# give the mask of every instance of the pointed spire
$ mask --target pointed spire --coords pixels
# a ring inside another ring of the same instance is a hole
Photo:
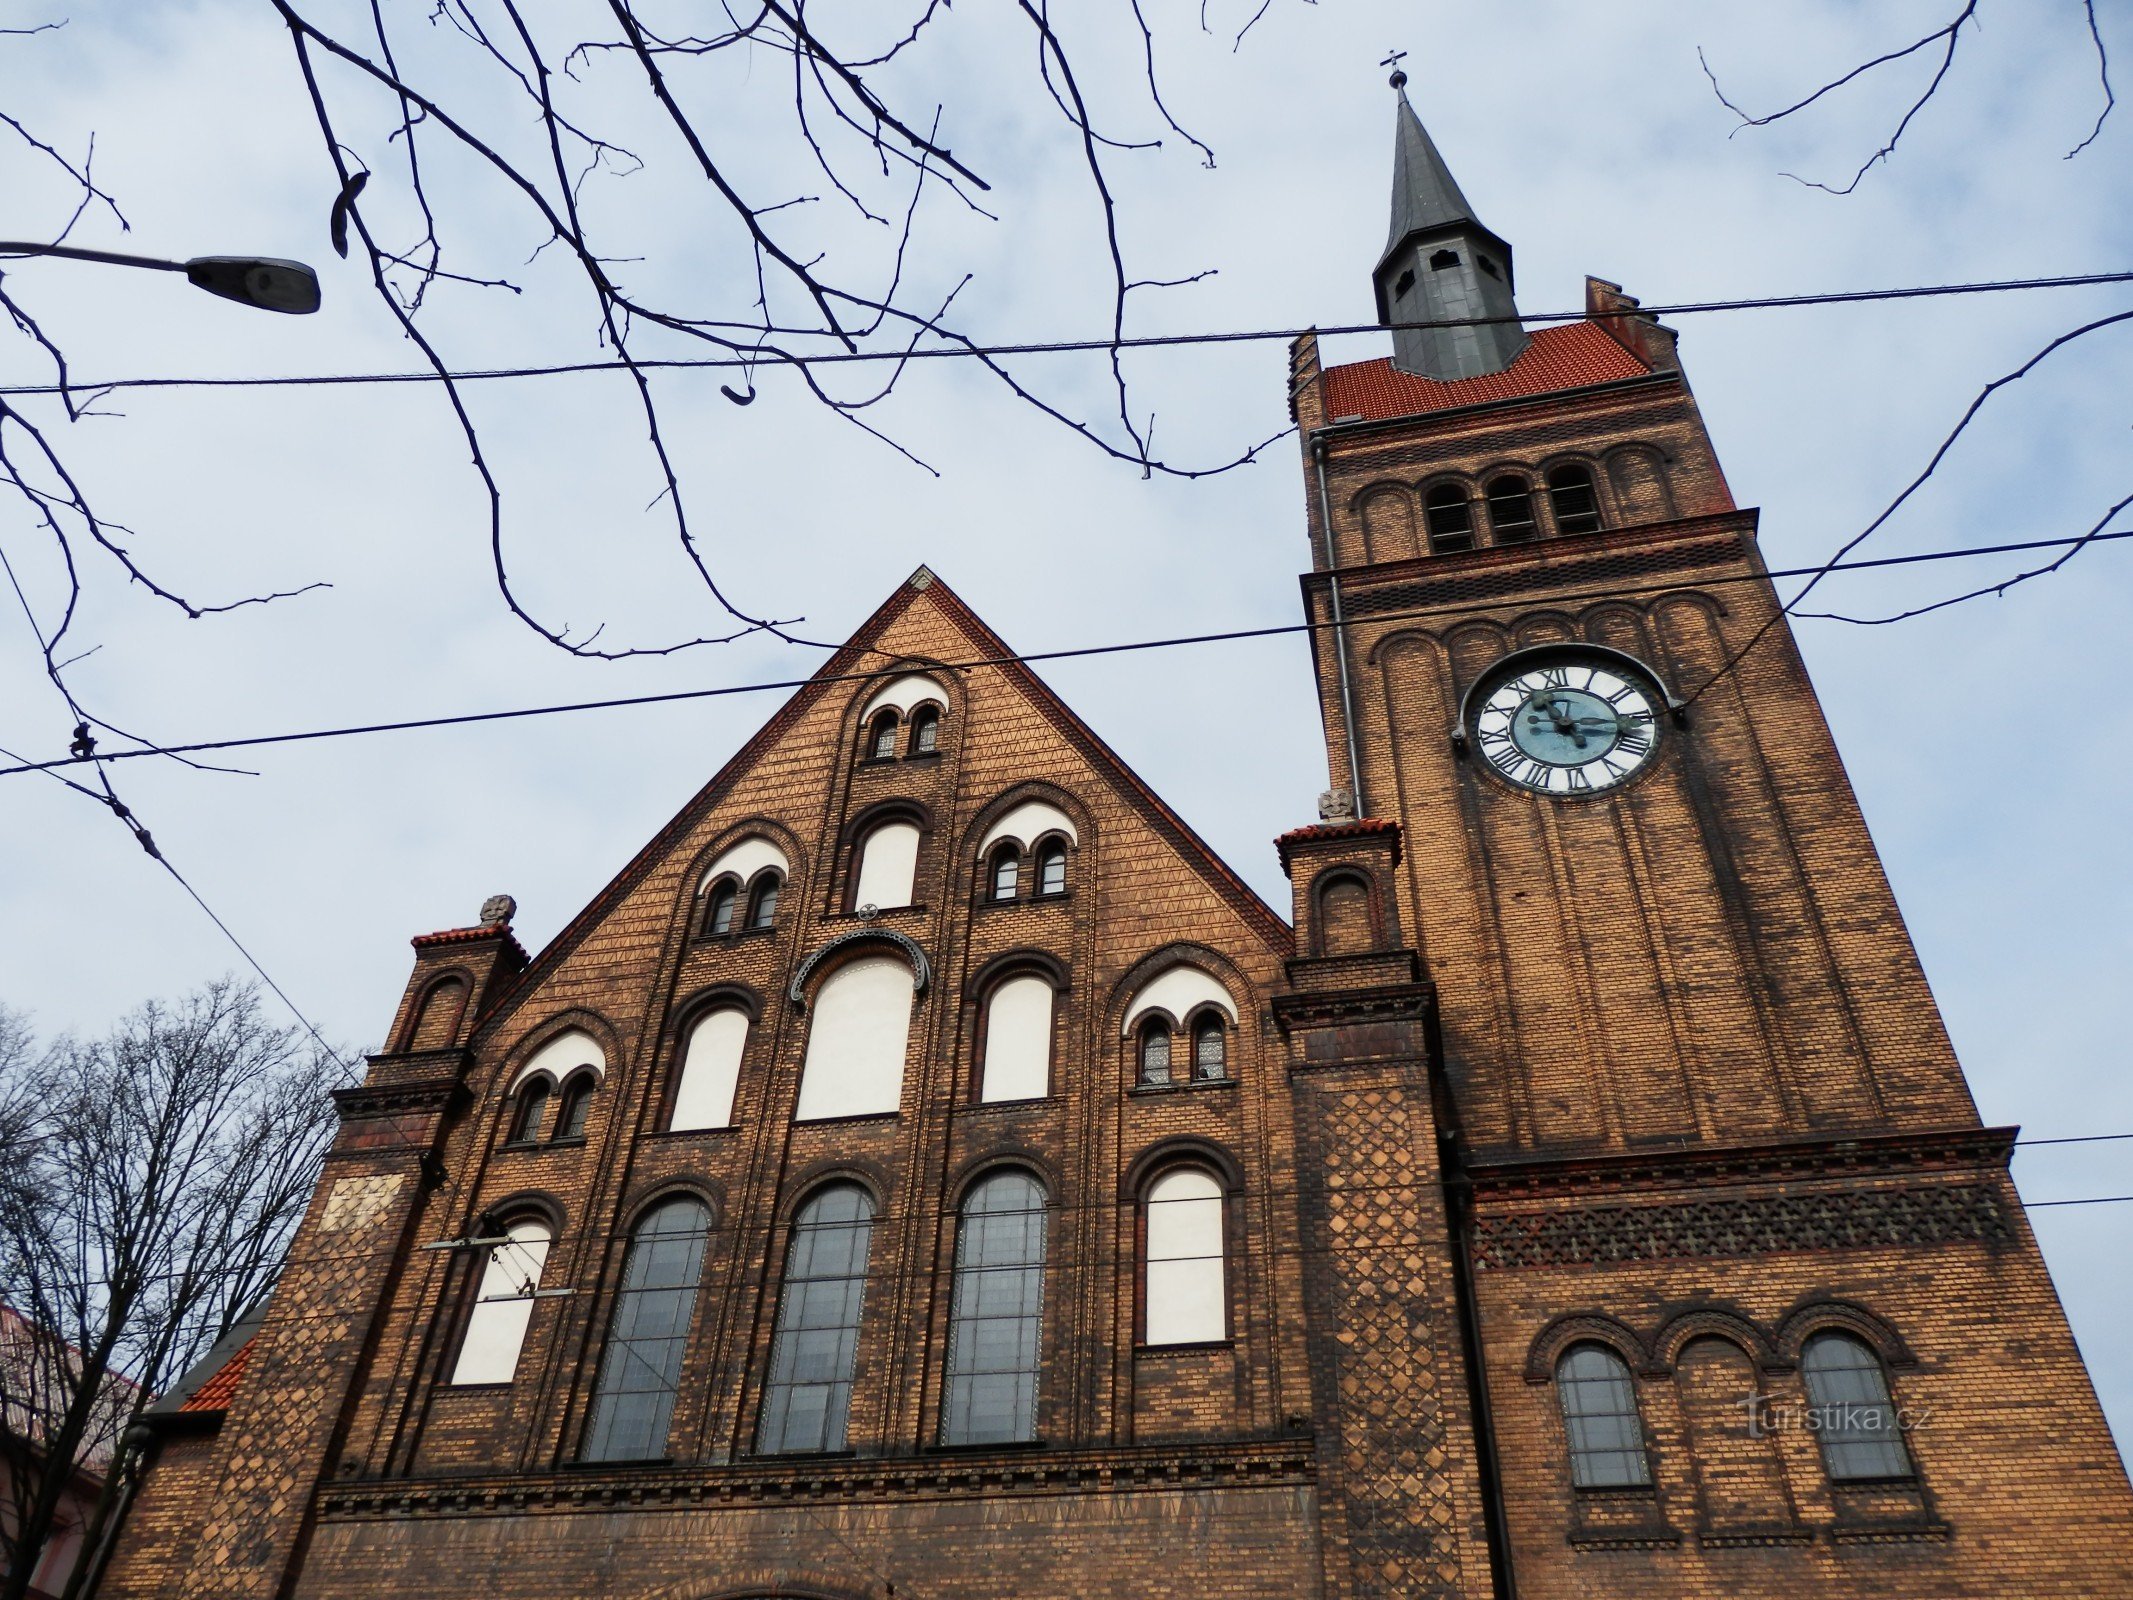
[[[1387,246],[1373,273],[1379,318],[1394,329],[1394,367],[1445,382],[1504,371],[1527,345],[1514,300],[1510,245],[1480,222],[1405,94],[1406,74],[1395,69],[1391,81],[1398,100],[1390,231]],[[1447,324],[1434,327],[1400,326],[1423,323]]]
[[[1404,92],[1397,95],[1395,156],[1388,255],[1413,232],[1478,220]]]

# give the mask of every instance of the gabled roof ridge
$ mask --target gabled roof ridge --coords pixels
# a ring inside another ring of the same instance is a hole
[[[837,683],[870,675],[856,665],[870,652],[887,658],[880,672],[894,671],[903,657],[874,649],[874,642],[924,594],[935,595],[945,611],[988,660],[973,664],[939,663],[940,670],[971,670],[980,665],[996,666],[1020,685],[1065,733],[1084,744],[1086,753],[1112,770],[1125,793],[1142,804],[1160,830],[1207,868],[1224,897],[1280,952],[1294,943],[1290,926],[1046,684],[986,625],[952,588],[922,564],[855,631],[584,906],[493,998],[475,1024],[477,1031],[498,1020],[527,995],[679,839],[725,787]]]

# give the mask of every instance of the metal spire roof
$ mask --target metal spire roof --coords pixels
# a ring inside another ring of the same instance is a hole
[[[1388,254],[1411,232],[1478,220],[1404,92],[1398,98],[1390,232],[1387,247]]]

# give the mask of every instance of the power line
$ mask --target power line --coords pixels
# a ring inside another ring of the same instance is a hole
[[[603,699],[357,724],[320,729],[96,752],[92,758],[70,756],[0,768],[0,778],[33,771],[52,772],[91,760],[103,762],[152,756],[171,756],[503,721],[799,689],[814,684],[866,681],[881,675],[876,669]],[[1338,625],[1330,621],[1309,621],[1027,653],[1012,653],[939,664],[938,671],[963,671],[986,667],[1077,659],[1328,631]],[[1696,587],[1705,588],[1840,571],[1858,571],[2133,539],[2133,528],[2097,534],[1923,552],[1805,567],[1726,575],[1698,580]],[[1346,618],[1347,627],[1362,621],[1385,623],[1496,611],[1509,602],[1500,600],[1398,610]],[[1559,603],[1628,598],[1682,587],[1672,581],[1580,591],[1551,597]]]
[[[421,371],[234,377],[139,377],[0,387],[0,395],[29,396],[139,389],[355,386],[468,382],[618,372],[836,365],[1095,352],[1293,340],[1309,332],[1324,337],[1506,324],[1550,324],[1594,320],[1592,313],[1582,310],[1389,323],[1368,323],[988,344],[962,339],[943,346],[862,351],[835,349],[805,355],[752,344],[745,353],[711,357],[638,358],[452,371]],[[2133,282],[2133,272],[2122,271],[2017,279],[1725,299],[1635,307],[1617,314],[1626,317],[1661,317],[2112,285]],[[830,337],[816,329],[743,329],[751,337]]]

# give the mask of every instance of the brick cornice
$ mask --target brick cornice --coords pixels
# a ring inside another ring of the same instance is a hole
[[[1436,994],[1434,985],[1425,982],[1324,992],[1295,992],[1273,996],[1272,1007],[1277,1023],[1285,1031],[1391,1021],[1426,1021],[1434,1012]]]
[[[1728,1147],[1521,1158],[1508,1161],[1469,1160],[1464,1170],[1477,1202],[1707,1187],[1712,1184],[1998,1168],[2007,1165],[2018,1129],[1970,1127],[1875,1135],[1823,1136]]]
[[[320,1515],[336,1521],[439,1516],[513,1515],[537,1512],[610,1512],[617,1509],[694,1509],[707,1506],[962,1499],[975,1495],[1053,1495],[1306,1484],[1316,1480],[1315,1452],[1310,1437],[1294,1436],[1187,1446],[1048,1451],[1034,1449],[876,1458],[804,1458],[645,1466],[582,1467],[543,1473],[336,1483],[320,1489]]]

